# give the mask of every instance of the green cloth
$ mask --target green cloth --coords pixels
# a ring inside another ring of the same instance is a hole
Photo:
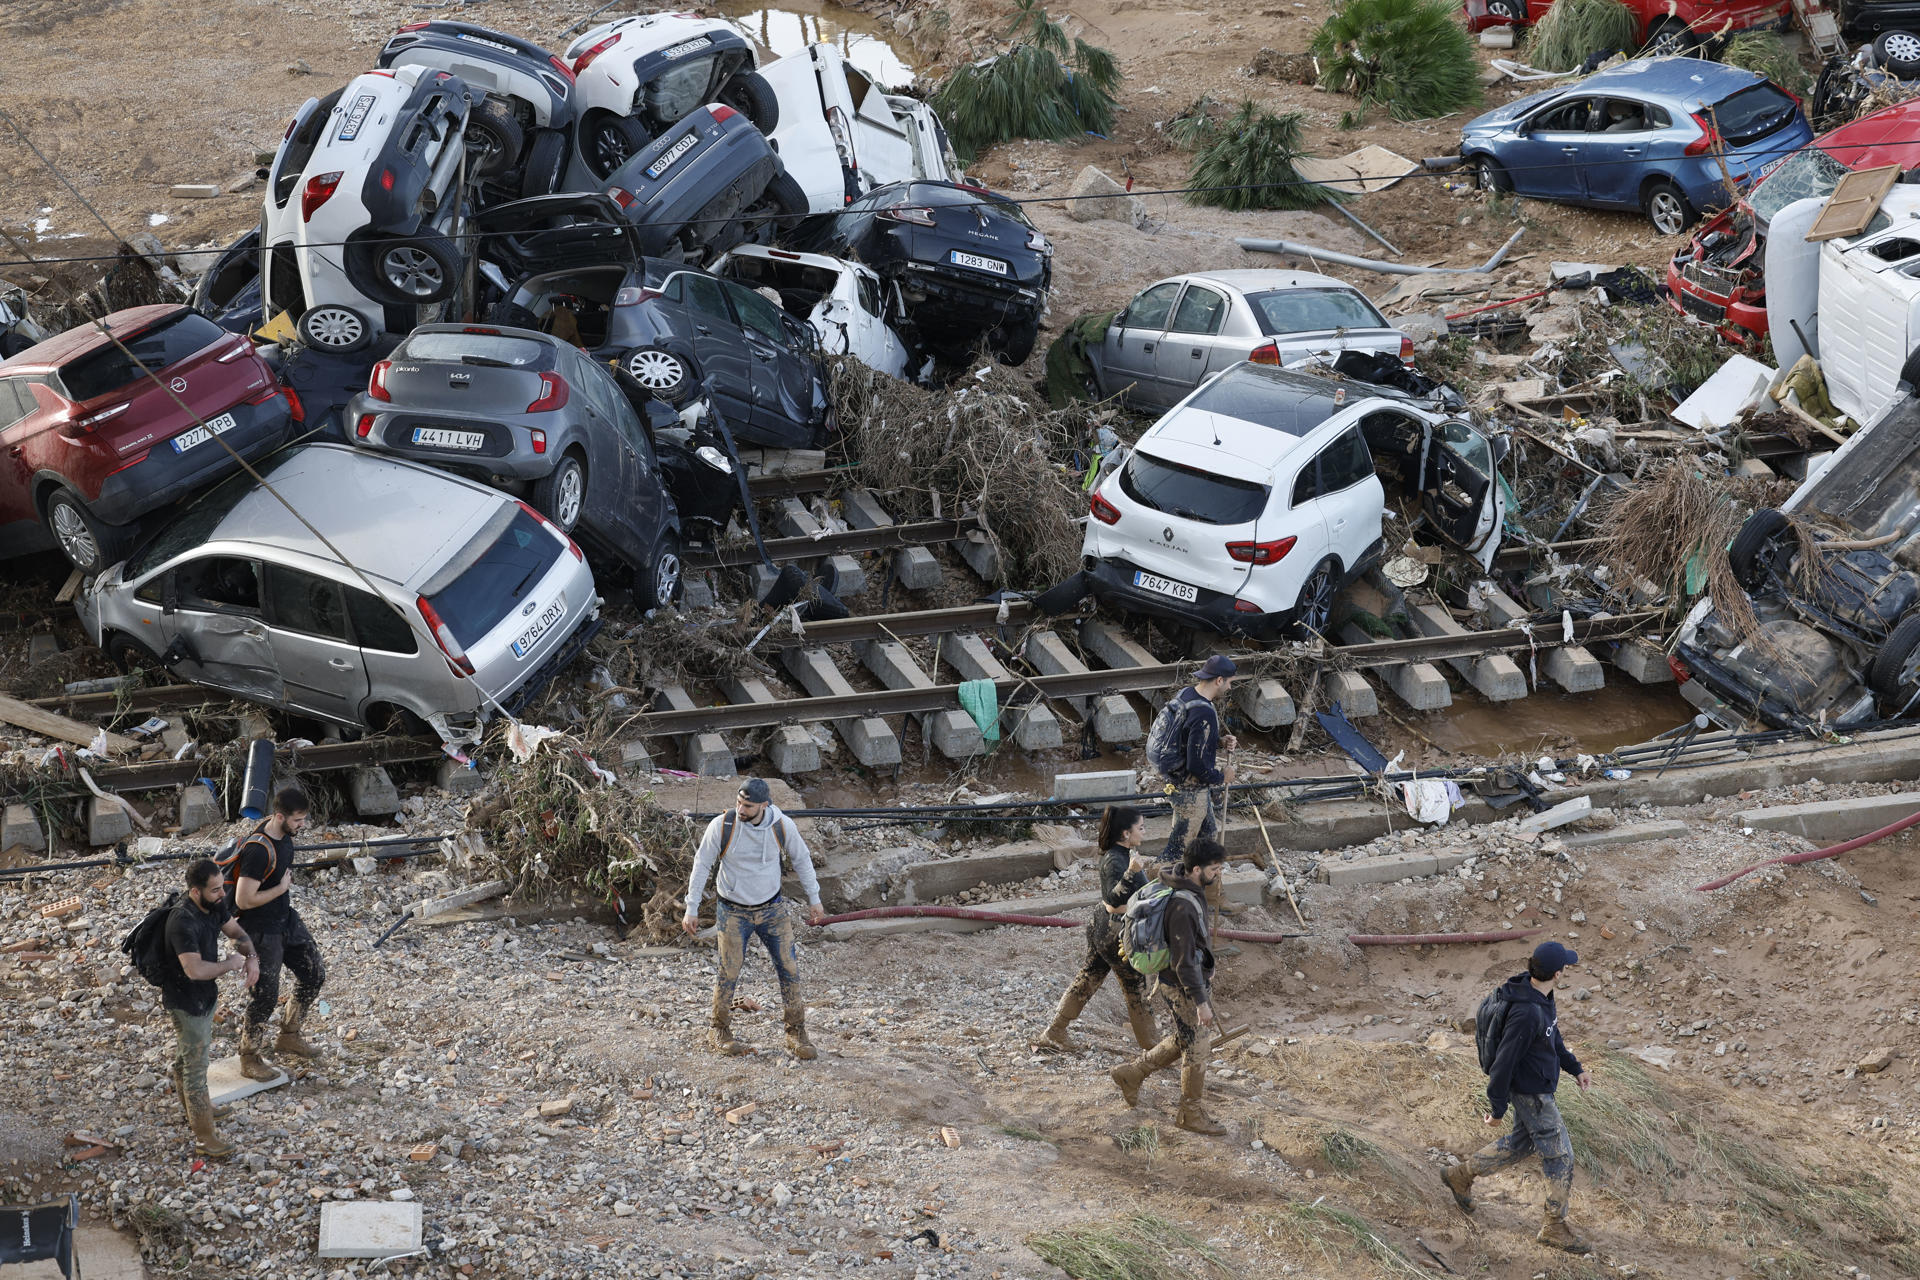
[[[1049,347],[1045,365],[1047,398],[1054,409],[1064,408],[1075,401],[1088,399],[1093,370],[1088,352],[1091,346],[1101,343],[1116,311],[1084,315],[1074,320]]]
[[[1000,739],[997,687],[992,679],[976,679],[962,682],[958,688],[958,698],[962,708],[972,717],[987,742],[996,742]]]

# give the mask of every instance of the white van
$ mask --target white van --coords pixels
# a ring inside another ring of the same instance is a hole
[[[1856,236],[1829,240],[1820,245],[1818,277],[1818,356],[1833,406],[1863,425],[1873,423],[1899,396],[1897,389],[1908,357],[1920,344],[1920,187],[1901,184],[1891,188],[1867,230]]]

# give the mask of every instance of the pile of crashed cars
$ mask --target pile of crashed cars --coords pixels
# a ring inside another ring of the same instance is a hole
[[[94,639],[114,657],[350,727],[431,724],[452,739],[527,699],[598,627],[596,586],[582,543],[648,609],[678,599],[685,545],[714,539],[748,497],[737,446],[818,448],[836,433],[826,362],[846,355],[891,376],[929,379],[983,347],[1010,364],[1028,358],[1045,311],[1053,249],[1016,205],[964,180],[938,117],[917,98],[886,92],[824,43],[764,61],[742,29],[722,20],[667,13],[617,19],[589,30],[558,55],[513,35],[453,21],[413,22],[387,41],[374,69],[299,109],[266,169],[261,224],[222,253],[187,306],[136,307],[39,343],[0,363],[0,420],[17,463],[0,485],[0,555],[57,547],[88,577],[77,605]],[[299,511],[330,512],[323,535]]]

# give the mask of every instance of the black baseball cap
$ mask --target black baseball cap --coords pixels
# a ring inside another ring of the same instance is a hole
[[[1556,973],[1564,968],[1578,965],[1579,958],[1576,952],[1558,941],[1549,941],[1539,945],[1532,954],[1532,960],[1538,967],[1552,973]]]
[[[748,778],[739,789],[739,796],[751,803],[769,803],[771,798],[769,784],[762,778]]]

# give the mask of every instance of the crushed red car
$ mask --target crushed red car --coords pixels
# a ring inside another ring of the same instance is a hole
[[[106,333],[88,323],[34,345],[0,364],[0,444],[6,451],[0,471],[0,555],[18,555],[57,546],[84,572],[98,572],[131,548],[139,518],[188,496],[239,468],[234,453],[251,461],[285,444],[295,412],[290,397],[249,341],[182,305],[150,305],[118,311],[105,318]]]
[[[1643,47],[1664,39],[1687,44],[1697,43],[1699,39],[1786,22],[1791,12],[1789,0],[1624,0],[1636,19],[1635,38]],[[1540,22],[1553,0],[1464,0],[1463,9],[1469,30],[1477,32],[1497,25],[1526,25]]]

